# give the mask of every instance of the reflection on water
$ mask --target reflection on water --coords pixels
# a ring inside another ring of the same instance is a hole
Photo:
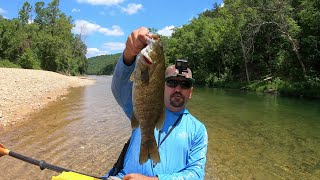
[[[258,95],[254,93],[246,93],[237,91],[195,88],[192,99],[188,105],[189,111],[205,123],[208,131],[209,139],[208,159],[206,171],[206,179],[319,179],[320,175],[320,102],[300,99],[294,99],[265,95]]]
[[[320,175],[320,101],[310,101],[299,99],[294,99],[236,91],[227,91],[223,90],[195,88],[193,96],[188,105],[189,111],[206,125],[209,137],[208,159],[206,169],[206,179],[319,179]],[[8,129],[4,132],[0,132],[0,140],[7,148],[28,156],[77,171],[98,176],[104,175],[114,163],[131,132],[128,120],[114,99],[110,90],[111,77],[105,76],[92,76],[97,79],[96,85],[74,89],[67,96],[55,103],[51,103],[49,107],[36,114],[28,121],[12,129]],[[47,170],[42,171],[37,167],[7,156],[0,158],[0,180],[23,179],[49,179],[58,173]]]

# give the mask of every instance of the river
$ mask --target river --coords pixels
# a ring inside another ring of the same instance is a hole
[[[320,179],[320,102],[316,100],[297,99],[237,91],[194,87],[193,97],[188,104],[189,111],[206,125],[209,137],[206,171],[206,179]],[[130,136],[130,123],[114,99],[110,90],[111,76],[90,76],[98,81],[95,85],[72,89],[70,93],[56,102],[51,103],[44,109],[32,115],[30,119],[12,128],[8,128],[0,133],[0,140],[8,149],[49,163],[96,176],[103,176],[114,163],[124,144]],[[47,170],[41,171],[38,166],[31,165],[8,156],[2,156],[0,160],[0,180],[23,179],[29,180],[42,179],[49,179],[58,173]]]

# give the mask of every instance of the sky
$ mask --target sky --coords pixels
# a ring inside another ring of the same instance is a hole
[[[158,34],[169,36],[172,34],[172,28],[180,27],[189,23],[191,19],[195,18],[199,14],[207,9],[212,9],[215,2],[222,5],[222,0],[137,0],[60,0],[59,9],[68,16],[71,16],[75,25],[72,32],[76,34],[81,34],[82,39],[87,47],[87,58],[100,55],[120,53],[124,50],[127,37],[134,30],[140,27],[155,28]],[[0,0],[0,15],[8,19],[17,18],[19,11],[26,0]],[[27,0],[33,6],[40,0]],[[46,6],[53,0],[42,0]]]

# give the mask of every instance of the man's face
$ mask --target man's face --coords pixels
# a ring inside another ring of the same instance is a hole
[[[164,97],[165,105],[170,111],[177,112],[185,108],[185,106],[187,102],[191,97],[193,88],[191,83],[184,78],[176,77],[170,79],[166,81]]]

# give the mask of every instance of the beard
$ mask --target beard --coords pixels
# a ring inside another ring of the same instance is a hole
[[[185,96],[183,96],[180,92],[176,92],[170,96],[170,105],[177,108],[184,106],[185,102]]]

